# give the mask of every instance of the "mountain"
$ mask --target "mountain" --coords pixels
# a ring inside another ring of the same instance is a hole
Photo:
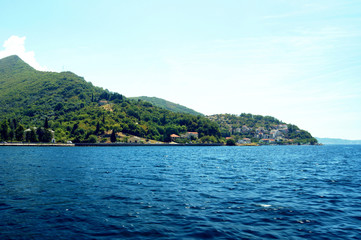
[[[191,109],[181,105],[159,98],[155,97],[139,96],[141,97],[132,97],[129,99],[133,99],[138,100],[138,99],[149,102],[155,106],[169,110],[174,112],[181,113],[186,113],[198,116],[199,115],[204,116],[203,114]]]
[[[327,145],[348,145],[361,144],[361,140],[348,140],[344,139],[330,138],[315,138],[317,139],[319,143]]]
[[[79,142],[109,141],[112,132],[118,133],[118,140],[125,140],[133,135],[147,140],[152,139],[158,141],[170,141],[170,134],[182,134],[188,132],[199,132],[199,142],[204,137],[212,137],[213,141],[220,141],[220,133],[218,125],[204,117],[183,113],[177,113],[155,106],[148,102],[129,99],[118,93],[111,92],[102,88],[94,86],[83,78],[71,72],[44,72],[35,70],[16,55],[0,59],[0,137],[2,141],[8,141],[16,139],[19,141],[28,140],[23,138],[24,129],[29,128],[30,135],[34,135],[35,129],[39,139],[45,126],[55,130],[55,137],[58,142],[64,142],[68,141]],[[32,141],[40,140],[33,136]]]
[[[37,71],[27,64],[17,56],[11,56],[0,60],[0,113],[2,117],[13,118],[20,118],[26,122],[38,123],[45,116],[55,116],[55,113],[62,104],[65,111],[69,111],[77,105],[88,101],[91,94],[99,95],[105,90],[95,87],[90,83],[86,82],[83,78],[76,75],[70,72],[54,73],[56,72],[45,72]]]
[[[287,124],[271,116],[265,116],[242,113],[241,115],[225,114],[220,114],[207,116],[207,118],[217,123],[220,127],[222,137],[231,137],[237,141],[250,141],[255,143],[288,144],[317,144],[317,140],[308,132],[300,129],[296,126],[291,124]]]
[[[111,140],[126,141],[135,136],[139,137],[146,141],[151,140],[168,142],[180,136],[177,140],[181,142],[225,142],[225,137],[231,137],[237,141],[247,137],[253,142],[285,144],[314,144],[318,141],[312,137],[310,133],[291,124],[286,124],[272,117],[248,114],[235,115],[223,114],[205,117],[184,107],[175,106],[164,100],[154,98],[130,99],[118,93],[111,92],[100,87],[94,86],[83,78],[71,72],[44,72],[35,70],[16,55],[0,59],[0,141],[51,141],[51,129],[54,130],[55,139],[59,142],[106,142]],[[172,111],[164,108],[168,105]],[[152,105],[151,100],[156,100]]]

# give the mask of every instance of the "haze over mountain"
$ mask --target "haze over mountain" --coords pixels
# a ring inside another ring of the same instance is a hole
[[[327,145],[348,145],[361,144],[361,140],[349,140],[345,139],[327,138],[320,138],[316,137],[319,143]]]

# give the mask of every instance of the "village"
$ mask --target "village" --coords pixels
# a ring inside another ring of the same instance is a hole
[[[276,143],[285,142],[291,143],[294,141],[291,139],[286,138],[287,132],[288,134],[288,129],[287,124],[281,124],[273,126],[271,130],[268,130],[264,127],[258,127],[254,129],[245,125],[241,127],[235,128],[230,127],[230,132],[234,136],[226,137],[226,139],[237,139],[237,143],[240,144],[249,144],[252,142],[255,142],[255,140],[258,140],[258,143],[263,144],[272,144]],[[239,138],[235,137],[236,136],[243,136],[241,135],[247,135],[252,137],[248,137]],[[252,140],[253,137],[253,141]]]
[[[313,140],[311,135],[306,131],[300,129],[296,126],[291,124],[287,124],[271,116],[263,116],[244,113],[240,115],[224,114],[219,114],[207,116],[207,118],[218,123],[220,127],[222,136],[228,141],[233,140],[236,145],[247,145],[251,144],[264,145],[277,145],[310,144],[315,143]]]
[[[229,132],[231,136],[225,137],[225,141],[233,139],[236,145],[250,145],[281,144],[279,143],[288,144],[293,144],[293,139],[289,139],[286,137],[288,132],[287,124],[272,125],[272,129],[268,130],[264,127],[258,127],[254,129],[246,125],[234,128],[229,125]],[[178,135],[174,133],[170,135],[170,141],[166,144],[187,144],[212,143],[199,140],[199,132],[187,132]],[[53,130],[49,129],[45,132],[44,129],[31,128],[24,130],[24,140],[27,142],[34,142],[32,140],[35,134],[43,136],[44,139],[50,138],[44,142],[56,143],[56,141]],[[164,142],[156,141],[118,132],[116,137],[118,142],[133,144],[165,144]],[[93,143],[110,143],[111,131],[107,131],[99,137],[99,140]],[[72,144],[72,141],[68,141],[67,144]],[[39,139],[43,139],[38,137]]]

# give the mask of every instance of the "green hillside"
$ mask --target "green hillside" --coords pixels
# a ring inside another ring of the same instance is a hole
[[[154,106],[150,103],[140,100],[131,100],[118,93],[114,93],[93,85],[71,72],[43,72],[35,70],[16,56],[11,56],[0,60],[0,137],[2,141],[25,141],[40,141],[35,137],[28,139],[21,139],[21,134],[25,128],[37,127],[29,130],[32,134],[36,129],[38,137],[48,128],[54,130],[56,140],[62,142],[70,140],[74,142],[84,142],[109,141],[112,132],[117,133],[112,136],[134,135],[147,139],[161,141],[170,141],[170,134],[181,134],[187,132],[198,132],[200,138],[209,136],[216,141],[220,141],[220,132],[217,124],[203,117],[184,113],[177,113]]]
[[[242,113],[241,115],[224,114],[220,114],[209,116],[207,118],[217,123],[220,127],[222,137],[230,137],[237,141],[241,142],[246,138],[254,143],[271,144],[317,144],[317,140],[308,132],[300,129],[296,126],[291,124],[287,124],[271,116],[265,116]]]
[[[174,112],[181,113],[186,113],[198,116],[199,115],[203,116],[203,114],[186,107],[179,104],[174,103],[160,98],[154,97],[141,96],[139,97],[132,97],[129,99],[133,99],[138,100],[138,99],[152,103],[155,106],[163,108]]]

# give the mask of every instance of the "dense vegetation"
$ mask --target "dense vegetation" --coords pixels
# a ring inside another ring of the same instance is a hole
[[[128,99],[122,95],[94,86],[80,77],[70,72],[60,72],[62,73],[36,71],[16,56],[11,56],[0,60],[0,114],[1,130],[4,134],[0,135],[2,141],[16,140],[23,141],[27,139],[20,139],[20,129],[36,128],[46,130],[45,124],[47,120],[48,128],[55,131],[55,137],[58,142],[65,142],[69,140],[77,142],[109,141],[117,133],[134,135],[148,139],[152,139],[160,141],[170,141],[170,134],[179,134],[189,131],[198,132],[201,139],[210,138],[214,141],[219,141],[221,135],[217,124],[203,117],[182,113],[177,113],[157,107],[146,101]],[[18,127],[19,139],[14,135]]]
[[[273,144],[316,144],[317,140],[308,132],[300,129],[296,126],[291,124],[287,124],[271,116],[265,116],[242,113],[241,115],[223,114],[208,116],[209,119],[216,122],[220,127],[222,137],[231,137],[237,141],[241,139],[248,138],[253,142],[258,142],[262,141],[262,138],[269,138]],[[277,138],[278,141],[273,142],[273,138]]]
[[[154,97],[140,96],[142,97],[134,97],[130,98],[133,99],[138,100],[138,99],[152,103],[155,106],[169,110],[173,112],[182,113],[186,113],[198,116],[199,115],[203,116],[203,114],[195,111],[191,109],[186,107],[179,104],[174,103],[160,98]]]

